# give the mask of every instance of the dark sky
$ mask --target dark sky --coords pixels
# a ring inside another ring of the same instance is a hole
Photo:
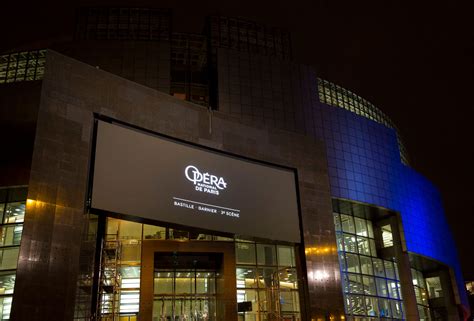
[[[413,167],[434,182],[442,193],[448,219],[457,243],[465,277],[474,280],[474,201],[474,102],[474,31],[473,6],[467,1],[400,1],[319,1],[177,1],[104,1],[64,0],[60,1],[16,2],[2,5],[0,24],[0,51],[40,38],[68,35],[74,24],[74,8],[78,5],[95,5],[150,6],[174,9],[174,30],[200,32],[203,26],[204,16],[211,14],[241,16],[291,31],[294,57],[296,61],[314,66],[319,75],[357,93],[372,102],[392,118],[405,138]]]

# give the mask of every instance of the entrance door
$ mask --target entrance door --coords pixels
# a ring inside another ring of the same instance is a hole
[[[237,321],[235,253],[234,244],[230,242],[215,242],[201,241],[189,242],[144,240],[142,250],[142,266],[140,294],[140,321]]]
[[[155,253],[154,268],[154,280],[153,321],[187,320],[194,321],[216,321],[216,280],[222,265],[222,253],[214,253],[158,252]]]
[[[216,321],[216,271],[212,270],[194,269],[193,270],[176,268],[172,270],[160,269],[155,270],[154,285],[153,321],[185,320],[200,321]]]

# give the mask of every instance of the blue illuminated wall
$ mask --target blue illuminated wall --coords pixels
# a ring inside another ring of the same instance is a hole
[[[327,145],[328,164],[332,193],[333,197],[342,198],[372,204],[396,211],[401,214],[407,248],[411,252],[427,256],[453,267],[457,275],[458,287],[463,286],[463,281],[454,242],[445,217],[439,192],[434,185],[421,175],[415,171],[401,163],[396,134],[394,130],[373,121],[337,107],[331,106],[319,102],[314,104],[311,112],[314,123],[315,136],[323,140]],[[461,290],[461,301],[468,302],[465,293]]]

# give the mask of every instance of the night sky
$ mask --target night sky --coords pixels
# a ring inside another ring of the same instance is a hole
[[[314,66],[319,76],[345,87],[372,102],[392,118],[405,138],[413,167],[434,182],[442,193],[448,219],[456,240],[465,277],[474,281],[474,186],[474,66],[474,30],[473,7],[468,2],[446,1],[438,3],[430,1],[281,1],[167,1],[62,1],[10,2],[2,4],[0,24],[0,52],[42,39],[67,36],[74,28],[74,7],[94,5],[141,6],[172,8],[174,12],[174,30],[198,33],[202,30],[205,16],[211,14],[243,17],[291,31],[294,61]]]

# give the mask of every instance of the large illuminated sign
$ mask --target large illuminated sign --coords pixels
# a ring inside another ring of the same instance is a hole
[[[295,178],[295,174],[293,170],[246,160],[240,158],[133,129],[127,126],[98,121],[96,136],[96,147],[94,152],[91,208],[104,211],[143,218],[163,225],[172,224],[259,238],[292,242],[300,242],[300,237]]]
[[[185,176],[188,180],[194,183],[196,191],[204,192],[212,194],[219,195],[219,190],[223,190],[227,187],[227,183],[225,182],[223,177],[219,177],[212,175],[208,173],[201,173],[198,168],[192,165],[188,165],[184,170]]]

